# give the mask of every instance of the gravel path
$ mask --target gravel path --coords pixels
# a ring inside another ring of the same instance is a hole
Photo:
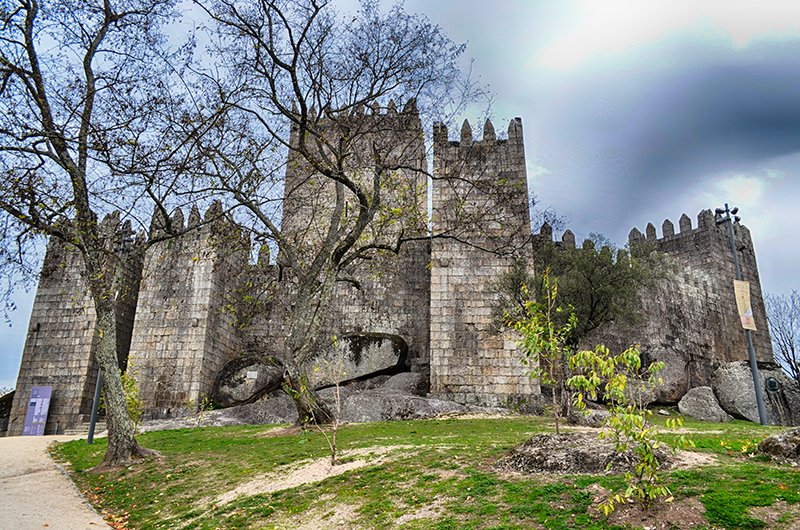
[[[75,438],[68,436],[17,436],[0,438],[0,529],[24,530],[45,528],[59,530],[78,530],[110,528],[88,504],[71,481],[59,468],[48,455],[46,446],[55,441],[66,441]]]

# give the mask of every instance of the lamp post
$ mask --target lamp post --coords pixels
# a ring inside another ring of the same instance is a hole
[[[736,247],[733,225],[734,222],[739,222],[740,218],[736,215],[738,212],[738,206],[730,209],[727,202],[723,208],[716,208],[715,213],[720,217],[716,220],[716,224],[726,223],[729,241],[734,260],[736,280],[743,280],[738,257],[738,251]],[[755,351],[750,330],[744,329],[748,347],[749,360],[752,374],[759,417],[760,425],[767,425],[767,421],[765,408],[761,386]]]

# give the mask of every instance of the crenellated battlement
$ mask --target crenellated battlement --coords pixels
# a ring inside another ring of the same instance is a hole
[[[651,241],[658,242],[673,241],[677,238],[688,237],[700,231],[716,229],[716,219],[713,213],[709,208],[698,213],[697,218],[697,226],[693,228],[691,219],[686,213],[682,214],[678,222],[679,232],[676,232],[674,223],[668,219],[664,220],[661,225],[661,231],[662,237],[658,237],[655,225],[652,223],[647,223],[644,234],[635,227],[629,232],[629,244],[635,244],[642,241]]]
[[[373,168],[376,158],[398,160],[403,167],[383,189],[382,204],[406,213],[418,207],[414,230],[432,238],[403,246],[399,256],[380,256],[362,270],[354,270],[354,281],[337,284],[323,332],[330,335],[389,336],[406,345],[408,367],[429,375],[431,395],[464,403],[507,405],[534,404],[540,389],[522,364],[513,335],[497,335],[491,322],[497,281],[520,257],[535,265],[537,252],[547,243],[564,250],[595,250],[593,240],[578,241],[569,228],[555,240],[552,226],[545,222],[536,234],[531,234],[522,119],[511,119],[503,139],[489,118],[478,133],[466,119],[455,138],[450,140],[448,127],[440,122],[433,125],[433,171],[429,172],[425,141],[415,98],[400,106],[393,100],[339,110],[309,108],[307,126],[323,159],[337,154],[356,178]],[[278,352],[285,340],[293,287],[261,238],[252,239],[217,200],[203,211],[197,205],[154,212],[148,233],[137,233],[115,212],[99,223],[108,240],[108,251],[142,260],[129,266],[134,306],[124,307],[117,322],[129,345],[117,342],[119,351],[130,352],[148,417],[173,416],[211,392],[216,376],[229,360],[245,352]],[[629,231],[630,246],[650,242],[676,270],[650,286],[640,298],[643,321],[632,329],[615,326],[588,340],[620,350],[637,341],[648,358],[666,361],[664,401],[675,402],[692,386],[707,385],[717,364],[746,357],[731,285],[734,274],[726,224],[719,224],[711,210],[702,210],[694,220],[687,215]],[[23,421],[27,395],[32,384],[52,384],[62,402],[51,405],[51,414],[62,426],[73,425],[89,408],[94,379],[93,343],[94,317],[79,253],[51,240],[44,264],[19,377],[16,421]],[[282,228],[285,239],[303,245],[325,237],[333,187],[327,179],[314,177],[317,168],[291,148],[285,174]],[[747,228],[736,223],[734,230],[744,278],[750,280],[756,323],[767,328],[752,242]],[[771,357],[768,332],[753,334],[759,359]],[[366,349],[360,353],[384,368],[399,360]],[[428,181],[432,172],[430,228],[427,224]],[[125,252],[125,248],[150,241],[146,252]],[[299,145],[297,124],[291,127],[290,145]],[[48,434],[59,429],[57,423],[48,426]],[[255,262],[251,251],[258,244]]]
[[[481,138],[477,141],[473,136],[473,130],[469,120],[465,119],[460,130],[460,140],[450,141],[448,128],[444,123],[438,122],[434,123],[433,128],[433,133],[434,149],[451,148],[457,147],[466,148],[470,148],[474,146],[480,146],[484,147],[511,144],[522,145],[523,141],[522,123],[521,118],[517,117],[510,121],[507,130],[507,139],[499,139],[496,134],[494,125],[490,119],[485,119]]]

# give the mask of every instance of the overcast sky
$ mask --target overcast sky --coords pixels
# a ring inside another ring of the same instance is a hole
[[[699,210],[728,204],[739,206],[743,223],[751,228],[764,290],[783,294],[800,287],[796,274],[800,253],[795,207],[800,199],[800,4],[795,1],[692,0],[626,0],[578,1],[552,0],[406,0],[406,9],[427,15],[456,41],[468,43],[467,54],[474,59],[473,70],[496,96],[493,113],[497,130],[504,130],[508,119],[519,115],[523,121],[530,184],[540,203],[562,214],[579,239],[599,231],[622,246],[632,226],[643,230],[648,221],[659,227],[667,217],[675,223],[684,212],[694,219]],[[30,308],[30,296],[21,295],[12,327],[0,329],[0,386],[14,386]]]

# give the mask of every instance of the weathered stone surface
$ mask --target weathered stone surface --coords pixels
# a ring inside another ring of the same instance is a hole
[[[404,372],[393,376],[389,379],[381,386],[381,390],[390,391],[395,391],[420,396],[424,396],[427,394],[429,385],[428,379],[423,374],[415,372]]]
[[[333,413],[336,409],[336,387],[328,387],[317,391],[315,393],[317,400],[327,407]],[[348,386],[340,386],[338,390],[339,392],[339,399],[340,405],[343,405],[346,399],[356,391]]]
[[[656,385],[650,384],[649,382],[637,379],[628,379],[624,393],[628,403],[634,403],[647,406],[657,401]]]
[[[55,434],[80,425],[91,412],[93,394],[97,373],[97,365],[95,359],[96,341],[96,315],[86,276],[83,258],[78,249],[53,237],[48,244],[29,322],[8,428],[9,435],[18,435],[22,433],[32,388],[36,386],[51,386],[53,391],[44,434]],[[122,367],[127,359],[143,265],[136,252],[129,252],[118,270],[122,283],[116,311],[117,344]],[[109,248],[124,248],[132,250],[130,242],[121,247],[120,241],[134,238],[129,223],[120,223],[119,213],[108,215],[100,225],[101,235],[109,241]]]
[[[747,419],[757,423],[759,418],[750,366],[748,362],[741,361],[723,364],[715,372],[713,378],[713,389],[721,407],[735,418]],[[788,379],[780,368],[772,363],[758,363],[768,423],[774,425],[800,425],[800,390],[795,383]],[[767,390],[765,382],[769,377],[778,382],[778,389],[774,391]]]
[[[759,443],[757,450],[759,453],[768,455],[781,462],[788,463],[794,466],[800,466],[800,428],[794,428],[770,436]]]
[[[434,126],[433,186],[431,199],[433,233],[458,236],[426,239],[429,171],[421,120],[411,104],[408,112],[372,113],[361,117],[380,125],[368,142],[372,148],[382,143],[401,155],[403,184],[384,197],[384,205],[414,214],[388,231],[386,244],[393,245],[399,230],[420,240],[405,243],[397,254],[388,252],[348,268],[336,286],[319,336],[357,343],[349,352],[346,379],[410,368],[430,375],[431,392],[436,397],[471,405],[505,406],[519,410],[536,410],[540,388],[521,363],[514,334],[495,335],[491,315],[497,297],[492,285],[519,257],[533,262],[522,124],[518,117],[509,123],[507,139],[497,139],[489,122],[482,141],[474,141],[468,126],[462,142],[450,141],[444,124]],[[284,352],[293,295],[291,273],[264,249],[257,264],[249,264],[251,242],[233,222],[224,220],[221,204],[210,208],[201,227],[199,210],[193,206],[187,223],[197,229],[179,238],[151,245],[142,262],[124,265],[126,297],[118,311],[118,348],[123,362],[130,351],[148,418],[181,415],[187,403],[197,403],[210,394],[219,369],[243,351]],[[740,330],[730,280],[734,274],[726,225],[716,225],[711,210],[700,213],[696,229],[684,214],[677,235],[672,222],[664,221],[660,239],[652,223],[643,233],[631,230],[631,243],[669,254],[675,272],[647,290],[639,309],[645,320],[634,329],[611,329],[587,339],[587,347],[606,343],[615,353],[638,341],[646,358],[666,361],[665,385],[656,392],[655,401],[675,404],[690,387],[708,386],[717,365],[746,357],[746,343]],[[32,385],[50,385],[55,389],[46,433],[79,424],[90,408],[96,369],[92,352],[95,341],[94,316],[79,252],[51,241],[44,264],[30,324],[9,431],[20,432]],[[324,220],[334,206],[324,198],[334,186],[325,179],[310,178],[315,170],[293,150],[289,150],[281,227],[286,237],[308,251],[326,234]],[[771,360],[771,348],[750,232],[737,223],[734,229],[744,277],[750,280],[754,317],[760,329],[752,335],[759,357]],[[779,414],[792,409],[792,394],[782,391],[773,396]],[[254,398],[242,386],[225,403],[240,403]],[[564,247],[575,247],[575,236],[567,230],[562,238]],[[176,226],[184,226],[184,213],[176,210],[172,218]],[[129,232],[112,219],[107,225],[120,233]],[[551,242],[553,235],[549,228],[538,236]],[[164,231],[163,223],[154,222],[153,234]],[[317,387],[331,380],[320,377],[311,382]],[[475,212],[479,222],[464,222]]]
[[[520,355],[513,334],[496,335],[491,310],[500,296],[494,286],[500,275],[509,270],[517,257],[533,262],[525,162],[521,119],[515,117],[508,126],[508,141],[485,141],[473,144],[470,132],[462,131],[461,142],[449,142],[445,127],[434,138],[434,172],[441,177],[432,181],[432,228],[434,235],[457,234],[464,229],[464,214],[479,213],[489,207],[491,215],[470,228],[471,233],[467,242],[455,237],[433,238],[431,244],[430,277],[430,391],[433,396],[462,403],[486,406],[526,406],[528,397],[539,394],[538,383],[528,376],[528,368],[519,363]],[[516,257],[509,254],[509,249],[516,249]]]
[[[0,397],[0,436],[5,436],[7,429],[15,392],[12,391]]]
[[[273,393],[262,399],[253,403],[217,410],[208,411],[178,418],[149,420],[144,421],[141,428],[143,432],[194,427],[237,425],[252,424],[250,425],[268,424],[296,423],[298,417],[294,401],[281,391]]]
[[[309,383],[315,387],[329,385],[334,383],[333,378],[338,377],[344,380],[360,378],[373,374],[387,371],[406,364],[408,357],[408,346],[402,337],[397,335],[381,333],[358,333],[345,336],[340,339],[343,357],[341,365],[341,374],[332,374],[329,368],[336,360],[317,359],[312,362],[309,372]]]
[[[701,420],[717,422],[727,422],[734,418],[721,408],[713,391],[710,387],[697,387],[689,390],[681,399],[678,404],[679,411],[683,414]]]
[[[742,332],[731,282],[735,275],[727,225],[714,223],[714,215],[709,209],[699,213],[697,227],[692,229],[691,220],[686,216],[681,217],[679,234],[667,229],[662,238],[653,238],[653,230],[645,239],[637,229],[631,232],[632,252],[638,248],[646,251],[655,250],[666,255],[666,274],[640,294],[638,311],[644,318],[634,325],[617,324],[598,330],[586,340],[584,347],[593,348],[595,344],[605,344],[614,352],[622,351],[633,343],[640,344],[640,350],[648,361],[657,360],[664,361],[666,366],[662,376],[665,383],[656,393],[657,403],[676,404],[688,389],[701,386],[711,386],[714,370],[722,364],[747,359],[747,340]],[[758,359],[765,362],[772,361],[772,350],[753,245],[749,230],[737,222],[734,227],[735,246],[738,250],[742,276],[749,281],[753,314],[759,330],[751,333]]]
[[[674,404],[679,401],[689,388],[689,377],[687,371],[687,363],[682,352],[670,349],[666,349],[659,352],[658,360],[664,361],[664,368],[659,375],[663,380],[663,385],[657,385],[653,390],[653,394],[652,401],[664,404]]]
[[[567,419],[568,423],[572,425],[582,426],[596,428],[602,427],[610,414],[605,408],[599,406],[595,408],[588,409],[583,413],[573,410]]]
[[[494,414],[507,412],[503,409],[464,405],[450,401],[431,398],[426,398],[398,392],[365,391],[349,396],[344,402],[342,413],[342,421],[354,423],[431,418],[443,415],[474,413],[490,413]]]
[[[389,375],[380,375],[361,380],[347,382],[346,387],[353,392],[358,391],[369,390],[379,388],[389,380],[393,376]]]
[[[283,368],[275,358],[255,355],[250,355],[237,358],[227,363],[218,374],[214,384],[211,396],[214,403],[222,407],[228,407],[250,403],[262,395],[279,389],[283,381]]]

